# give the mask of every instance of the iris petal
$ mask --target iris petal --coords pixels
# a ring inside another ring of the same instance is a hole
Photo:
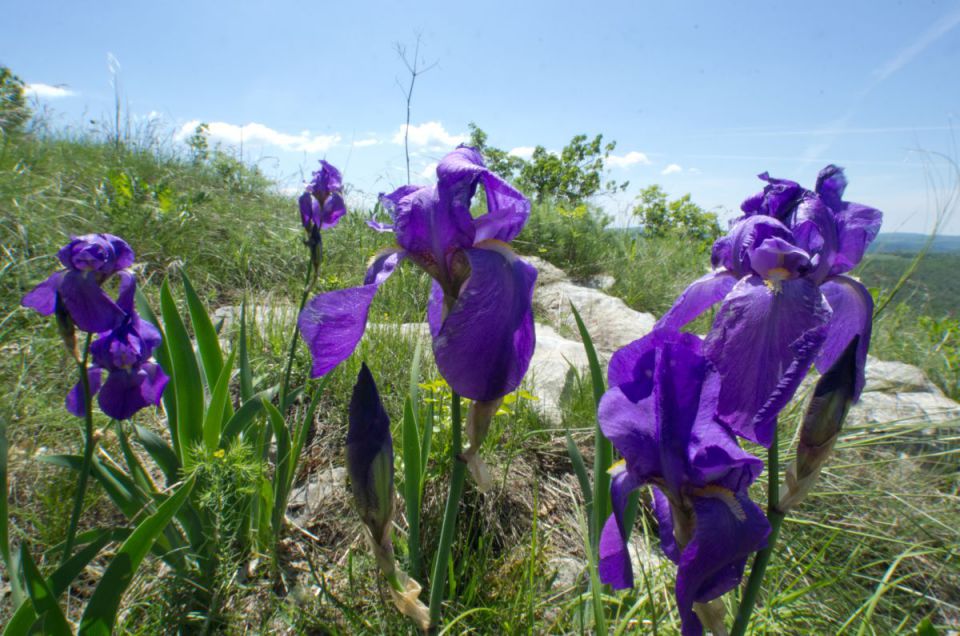
[[[368,270],[364,285],[357,287],[337,290],[321,294],[310,300],[298,318],[298,325],[304,340],[307,344],[313,359],[311,377],[321,377],[336,367],[353,352],[364,333],[369,309],[378,288],[394,271],[403,256],[403,252],[389,252],[377,256]]]
[[[59,271],[53,274],[24,296],[21,302],[22,306],[34,309],[44,316],[50,315],[54,313],[56,305],[56,296],[65,272]]]
[[[737,283],[737,278],[732,274],[726,271],[718,271],[706,275],[695,281],[685,289],[668,312],[657,323],[657,329],[665,329],[678,330],[715,304],[721,301],[734,287]]]
[[[94,274],[90,272],[69,271],[64,274],[59,290],[59,294],[66,308],[74,322],[81,330],[98,333],[111,330],[121,323],[126,314],[107,294],[100,286]]]
[[[840,274],[854,269],[861,261],[870,243],[874,240],[878,233],[882,222],[882,213],[874,208],[855,203],[845,203],[843,209],[837,213],[836,218],[838,226],[839,244],[835,260],[830,271],[831,274]]]
[[[77,417],[84,417],[86,413],[82,383],[77,382],[68,394],[65,401],[66,410]],[[101,387],[103,370],[92,365],[87,371],[91,396],[95,395]]]
[[[705,603],[718,597],[735,587],[741,579],[747,558],[750,554],[764,547],[770,528],[764,513],[744,492],[734,493],[728,491],[717,496],[698,496],[693,499],[696,522],[693,536],[681,553],[677,572],[676,594],[684,636],[702,634],[702,625],[693,610],[693,603]]]
[[[865,383],[865,367],[872,329],[873,301],[869,291],[859,282],[846,276],[837,276],[827,279],[820,288],[834,312],[830,321],[825,342],[816,360],[816,366],[824,374],[842,354],[854,336],[859,335],[856,360],[857,371],[853,399],[858,400]]]
[[[721,377],[717,416],[737,434],[762,445],[769,446],[778,411],[793,395],[822,343],[831,310],[816,285],[806,278],[783,282],[780,292],[772,290],[756,275],[740,281],[725,299],[704,344],[705,354],[715,366]]]
[[[527,369],[534,350],[535,340],[532,306],[532,296],[537,274],[536,269],[518,257],[504,244],[493,242],[465,251],[471,272],[433,339],[433,349],[438,368],[451,387],[461,395],[476,400],[485,401],[506,395],[518,387]],[[436,325],[436,312],[434,308],[432,323]]]

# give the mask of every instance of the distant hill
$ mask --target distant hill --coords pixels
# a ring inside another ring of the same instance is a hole
[[[879,253],[918,253],[928,239],[928,235],[917,233],[881,233],[871,245],[868,251]],[[942,235],[935,238],[930,251],[936,253],[949,253],[960,252],[960,236]]]

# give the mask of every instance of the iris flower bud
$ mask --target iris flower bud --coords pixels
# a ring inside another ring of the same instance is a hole
[[[385,410],[370,369],[363,363],[350,401],[347,443],[347,467],[356,509],[370,533],[370,543],[379,568],[389,583],[391,598],[398,609],[417,623],[420,628],[426,630],[429,625],[429,609],[418,599],[421,588],[420,584],[397,569],[391,535],[391,526],[395,510],[394,461],[389,417]]]
[[[817,383],[801,427],[796,459],[787,470],[786,476],[787,488],[779,503],[780,511],[785,512],[799,504],[807,495],[818,479],[821,468],[831,453],[850,407],[854,400],[857,373],[857,351],[860,338],[858,334],[850,342],[843,353]]]

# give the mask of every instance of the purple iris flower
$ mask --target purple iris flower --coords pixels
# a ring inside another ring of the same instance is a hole
[[[152,353],[161,342],[161,335],[154,325],[141,319],[134,309],[135,278],[121,280],[118,304],[126,315],[121,324],[111,331],[100,333],[89,349],[94,363],[88,370],[91,395],[98,394],[98,402],[103,412],[114,419],[121,420],[128,419],[141,409],[151,405],[158,405],[169,378],[157,364],[151,361]],[[81,418],[85,411],[82,385],[78,382],[66,397],[67,410]],[[108,373],[106,381],[101,381],[104,370]]]
[[[618,351],[612,358],[608,370],[609,390],[604,394],[597,413],[601,429],[624,459],[612,468],[611,493],[614,512],[607,521],[600,536],[600,580],[618,589],[633,586],[633,576],[625,540],[624,513],[630,491],[644,485],[653,486],[653,499],[663,550],[678,565],[676,595],[684,635],[703,633],[697,604],[707,603],[735,587],[741,580],[747,557],[764,546],[770,527],[761,509],[748,498],[747,489],[763,469],[762,461],[740,449],[733,435],[714,418],[719,379],[704,355],[699,337],[660,329]]]
[[[22,298],[22,305],[36,310],[43,315],[65,312],[76,326],[87,332],[102,332],[112,329],[121,323],[127,314],[102,288],[103,283],[116,273],[123,279],[132,279],[132,274],[124,270],[134,263],[134,253],[127,243],[118,237],[108,234],[89,234],[74,238],[58,252],[58,258],[66,269],[56,272]]]
[[[822,372],[830,368],[855,336],[859,336],[856,399],[864,386],[864,368],[872,325],[873,301],[865,286],[845,274],[857,265],[879,229],[882,216],[878,210],[840,199],[847,183],[840,168],[831,165],[821,170],[815,191],[808,191],[793,182],[760,175],[768,184],[762,192],[743,202],[745,216],[735,222],[728,235],[714,243],[712,258],[715,271],[692,283],[657,325],[676,330],[718,302],[722,303],[705,343],[705,352],[723,377],[717,416],[737,434],[769,447],[777,414],[790,399],[812,363]]]
[[[489,401],[506,395],[520,384],[533,352],[535,339],[531,302],[537,271],[521,259],[505,244],[519,234],[529,214],[529,202],[515,189],[486,168],[478,151],[462,145],[442,159],[437,168],[438,182],[435,186],[405,186],[380,198],[394,224],[373,224],[377,230],[395,232],[398,246],[377,255],[369,266],[363,286],[327,292],[312,299],[298,318],[300,329],[313,357],[312,377],[328,373],[353,352],[364,331],[369,308],[379,285],[391,275],[401,259],[409,258],[434,278],[428,313],[434,354],[440,372],[456,393],[476,401]],[[486,193],[487,212],[475,219],[469,211],[472,198],[481,183]]]
[[[334,227],[342,216],[347,212],[342,195],[342,177],[339,170],[325,160],[320,160],[321,168],[313,173],[311,181],[306,184],[305,191],[299,198],[299,207],[303,226],[308,233],[314,228],[321,229],[326,229]]]

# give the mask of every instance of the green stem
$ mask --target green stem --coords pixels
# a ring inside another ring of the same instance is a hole
[[[751,569],[751,573],[744,591],[738,612],[730,636],[743,636],[746,632],[758,595],[762,585],[766,569],[776,545],[779,533],[785,514],[778,509],[779,495],[779,462],[778,435],[775,427],[773,440],[768,452],[768,496],[767,515],[771,528],[767,541],[767,546],[756,555]]]
[[[316,267],[311,263],[307,270],[304,289],[299,305],[295,321],[295,328],[290,343],[289,352],[282,385],[279,402],[281,410],[285,410],[285,402],[287,394],[289,390],[289,385],[299,334],[299,324],[298,319],[304,308],[317,276],[319,272],[319,265]]]
[[[452,402],[452,432],[451,455],[453,465],[449,491],[446,503],[440,537],[430,583],[430,599],[429,608],[431,633],[435,633],[439,630],[444,589],[446,584],[447,569],[452,541],[456,525],[456,518],[464,487],[466,471],[466,463],[460,459],[462,448],[460,397],[456,392],[451,392]]]
[[[93,334],[88,332],[82,358],[78,365],[81,387],[83,392],[85,411],[84,452],[78,485],[74,498],[74,503],[62,557],[61,565],[65,564],[71,555],[82,510],[89,475],[91,468],[95,441],[94,432],[91,389],[87,371],[89,358],[90,346]]]

